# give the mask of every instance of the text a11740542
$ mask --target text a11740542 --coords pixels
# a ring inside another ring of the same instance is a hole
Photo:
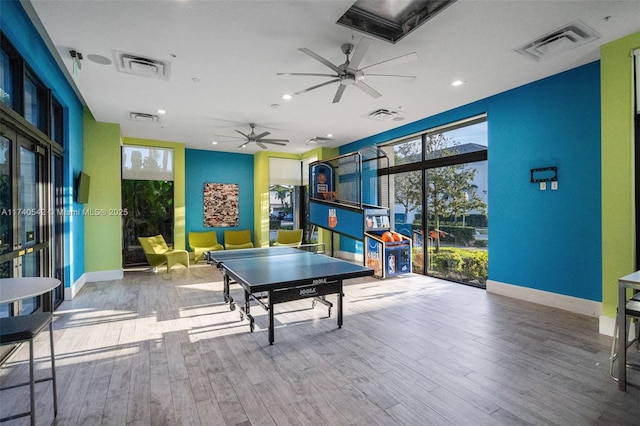
[[[0,216],[45,216],[43,215],[55,216],[128,216],[128,209],[124,208],[94,208],[72,209],[59,208],[55,209],[23,208],[25,209],[0,209]]]

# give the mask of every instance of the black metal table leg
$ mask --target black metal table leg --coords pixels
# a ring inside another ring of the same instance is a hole
[[[223,294],[225,303],[229,303],[229,307],[230,311],[234,311],[235,309],[235,304],[233,299],[230,294],[230,280],[229,276],[225,273],[223,275]]]
[[[342,281],[340,281],[340,290],[338,294],[338,311],[337,316],[338,316],[337,320],[338,328],[342,328],[343,318],[342,308],[343,306],[343,294]]]
[[[272,291],[269,291],[269,296],[268,294],[269,299],[268,303],[269,319],[269,344],[273,346],[274,338],[274,313],[273,296]]]

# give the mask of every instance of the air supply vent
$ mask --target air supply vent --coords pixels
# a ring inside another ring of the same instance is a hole
[[[137,112],[129,112],[128,114],[129,120],[139,122],[150,123],[154,124],[155,123],[160,123],[160,117],[157,115],[145,113]]]
[[[143,57],[143,56],[116,51],[113,50],[114,58],[118,71],[143,77],[160,79],[169,81],[170,77],[171,62]]]
[[[568,25],[553,31],[516,49],[515,51],[535,61],[539,61],[548,57],[564,53],[584,44],[600,38],[599,34],[580,20],[576,20]]]
[[[364,118],[370,119],[378,121],[387,121],[391,120],[396,121],[401,121],[405,119],[402,112],[398,111],[381,108],[368,113],[361,116]]]

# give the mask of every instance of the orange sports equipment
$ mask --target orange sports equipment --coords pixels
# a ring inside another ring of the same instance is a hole
[[[400,234],[396,232],[392,232],[392,235],[394,239],[394,241],[402,241],[402,237],[401,234]]]
[[[381,240],[384,242],[393,242],[394,240],[393,234],[391,232],[387,231],[385,231],[381,236]]]

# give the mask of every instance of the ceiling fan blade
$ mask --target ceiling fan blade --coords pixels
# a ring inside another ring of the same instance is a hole
[[[299,50],[308,55],[312,57],[326,66],[330,68],[336,72],[336,73],[340,74],[342,71],[340,68],[314,52],[306,48],[300,48]]]
[[[267,146],[262,143],[258,141],[256,141],[256,144],[260,147],[264,149],[267,149]]]
[[[260,139],[270,134],[270,132],[266,131],[260,134],[255,136],[254,138],[255,140]]]
[[[293,94],[295,95],[299,95],[310,91],[336,82],[337,82],[341,81],[338,79],[334,79],[329,81],[313,86],[295,93]]]
[[[331,77],[335,78],[339,76],[335,74],[329,74],[309,73],[277,73],[277,75],[296,76],[310,76],[327,77]]]
[[[382,95],[370,86],[365,83],[361,81],[358,81],[354,86],[359,88],[361,90],[370,95],[371,97],[376,98],[380,97]]]
[[[353,51],[350,59],[349,66],[350,68],[357,69],[365,54],[368,49],[372,39],[366,37],[362,37]]]
[[[394,58],[379,62],[375,64],[369,65],[360,69],[361,71],[382,65],[395,66],[413,61],[418,59],[418,56],[416,52],[411,53]]]
[[[286,146],[286,143],[283,143],[278,140],[268,140],[270,139],[266,140],[256,141],[256,143],[264,143],[271,144],[275,145]]]
[[[332,103],[338,103],[340,100],[347,86],[340,84],[337,90],[333,100]]]
[[[271,143],[282,142],[286,143],[290,141],[289,140],[283,139],[261,139],[258,141],[262,142]]]
[[[250,139],[248,135],[243,133],[243,132],[236,130],[235,131],[243,136],[248,139]]]
[[[213,137],[224,138],[236,140],[242,140],[246,138],[243,138],[234,136],[224,135],[216,135],[218,134],[212,136],[215,136]]]
[[[372,76],[379,77],[391,77],[404,78],[408,79],[413,80],[417,78],[416,76],[408,75],[401,75],[381,74],[373,74],[367,73],[366,76],[368,77]]]

